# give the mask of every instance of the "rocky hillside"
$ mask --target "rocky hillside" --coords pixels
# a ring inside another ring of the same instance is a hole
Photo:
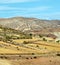
[[[19,30],[23,32],[33,32],[36,33],[34,32],[39,33],[43,32],[41,33],[48,32],[55,32],[60,31],[60,20],[43,20],[35,18],[31,18],[19,17],[12,17],[14,18],[9,18],[3,19],[5,18],[0,19],[0,25],[14,29]]]

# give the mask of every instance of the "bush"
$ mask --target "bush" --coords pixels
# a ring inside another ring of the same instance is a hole
[[[33,52],[32,55],[35,55]]]
[[[15,47],[17,48],[18,51],[19,49],[19,47]]]
[[[36,59],[38,57],[35,56],[34,58]]]
[[[30,58],[25,58],[28,59]]]
[[[4,59],[2,58],[4,57],[0,56],[1,59]]]
[[[43,40],[43,41],[47,41],[44,37]]]
[[[35,47],[39,47],[39,45],[38,45]]]
[[[47,49],[46,46],[45,49]]]
[[[7,59],[6,55],[4,58]]]
[[[18,56],[21,57],[21,55]]]
[[[40,35],[38,36],[41,38],[44,36]]]
[[[32,60],[32,57],[31,58]]]
[[[58,41],[55,41],[59,43],[60,41],[59,39]]]
[[[28,42],[24,41],[23,44],[28,44]]]
[[[58,54],[55,55],[60,56],[59,52]]]
[[[48,61],[53,62],[51,60]]]

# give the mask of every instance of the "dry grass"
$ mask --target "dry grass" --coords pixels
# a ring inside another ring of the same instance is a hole
[[[60,51],[60,44],[54,42],[40,41],[36,41],[39,39],[22,39],[18,40],[14,40],[14,41],[19,43],[17,44],[23,43],[25,41],[29,42],[28,41],[32,42],[33,43],[24,44],[21,46],[7,43],[0,41],[0,45],[5,45],[7,46],[0,47],[0,53],[45,53],[49,52],[47,53],[51,52],[55,52]],[[37,46],[38,44],[38,48]],[[34,41],[35,41],[35,42],[34,43]]]
[[[39,39],[21,39],[17,40],[12,40],[18,43],[23,43],[25,40],[26,42],[30,41],[30,42],[38,40]]]
[[[22,41],[29,41],[33,43],[29,43],[24,46],[26,46],[33,49],[31,49],[31,50],[35,49],[37,53],[37,51],[41,52],[39,53],[50,52],[60,51],[60,44],[56,43],[58,42],[53,42],[41,41],[36,41],[40,39],[24,39],[20,40],[16,40],[14,41],[19,43],[19,44],[24,42]],[[37,49],[37,44],[39,47]],[[34,42],[35,41],[37,42]]]

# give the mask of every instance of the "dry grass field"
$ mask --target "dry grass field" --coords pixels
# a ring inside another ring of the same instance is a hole
[[[32,51],[33,49],[40,52],[40,53],[44,52],[42,53],[47,52],[53,52],[60,51],[60,44],[56,42],[52,41],[54,42],[49,42],[37,39],[22,39],[18,40],[13,40],[16,42],[20,44],[21,42],[21,45],[24,41],[29,42],[28,44],[24,44],[25,47],[31,48]]]
[[[19,43],[23,43],[24,41],[29,42],[37,41],[39,39],[19,39],[17,40],[12,40],[15,42]]]
[[[60,53],[60,44],[56,42],[49,42],[37,39],[21,39],[17,40],[13,40],[14,43],[12,43],[0,41],[0,65],[60,65],[60,57],[56,55],[58,54],[56,53]],[[27,42],[29,42],[24,44],[24,41]]]

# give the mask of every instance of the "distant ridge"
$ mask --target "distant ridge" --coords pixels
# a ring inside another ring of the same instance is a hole
[[[10,18],[0,18],[0,25],[5,26],[3,27],[8,27],[14,29],[19,30],[23,32],[29,33],[30,32],[38,33],[51,32],[58,32],[56,31],[60,32],[60,20],[45,20],[34,18],[20,17],[14,17]]]

